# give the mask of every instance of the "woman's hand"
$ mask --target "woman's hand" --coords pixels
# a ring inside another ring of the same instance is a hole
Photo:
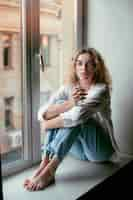
[[[85,97],[87,94],[84,89],[83,89],[79,87],[75,87],[72,93],[73,101],[74,99],[75,104],[80,100],[85,99]]]

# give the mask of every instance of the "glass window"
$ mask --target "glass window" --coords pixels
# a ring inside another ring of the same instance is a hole
[[[2,19],[0,27],[1,27],[0,36],[0,94],[0,131],[1,149],[2,165],[4,169],[7,165],[23,159],[23,150],[22,131],[23,133],[22,124],[22,76],[21,53],[21,22],[20,1],[10,1],[4,0],[6,1],[0,1],[0,18]],[[7,14],[8,16],[8,24],[7,21]],[[14,68],[16,70],[9,70]]]
[[[43,55],[44,70],[40,70],[40,106],[43,105],[48,102],[50,97],[60,86],[63,82],[64,76],[68,67],[73,52],[75,48],[74,23],[74,1],[60,0],[61,1],[53,0],[50,1],[46,0],[40,0],[40,33],[41,41],[40,45],[41,51],[41,55]],[[42,152],[43,150],[43,146],[45,138],[45,135],[43,130],[41,130],[41,138]]]

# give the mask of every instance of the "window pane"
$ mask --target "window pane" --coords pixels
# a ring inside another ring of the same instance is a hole
[[[2,161],[2,165],[13,162],[22,158],[22,98],[21,91],[22,93],[21,86],[22,86],[21,79],[21,36],[20,29],[21,31],[20,22],[20,1],[10,0],[0,0],[0,133],[1,147]],[[8,20],[6,19],[8,15]]]
[[[74,1],[62,0],[40,0],[40,41],[41,41],[40,45],[41,49],[40,49],[43,60],[43,67],[40,68],[40,106],[43,105],[48,102],[50,97],[59,87],[63,82],[64,76],[65,73],[70,62],[71,57],[73,52],[75,48],[74,29]],[[44,131],[41,130],[41,138],[42,152],[43,150],[43,146],[45,139],[45,135]]]

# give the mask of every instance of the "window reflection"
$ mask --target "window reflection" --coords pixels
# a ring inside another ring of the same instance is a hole
[[[20,0],[0,0],[0,17],[1,21],[0,28],[0,139],[1,143],[2,165],[21,159],[22,147],[22,107],[21,84],[22,86],[21,79],[21,70],[22,72],[21,65],[21,32],[20,9]],[[6,19],[8,14],[8,20]]]
[[[5,70],[7,70],[12,69],[11,58],[11,35],[5,34],[3,36],[3,65]]]

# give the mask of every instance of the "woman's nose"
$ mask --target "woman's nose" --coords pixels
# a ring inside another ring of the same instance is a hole
[[[82,70],[84,70],[84,72],[87,68],[86,64],[82,64]]]

